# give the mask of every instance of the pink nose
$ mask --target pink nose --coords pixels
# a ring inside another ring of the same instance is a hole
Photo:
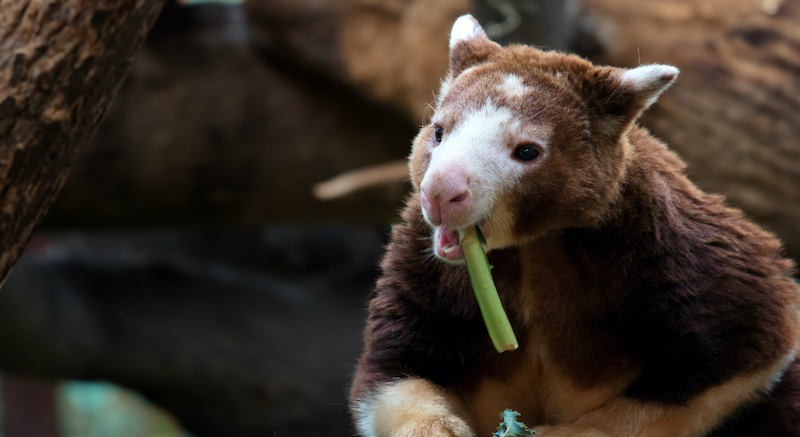
[[[422,206],[425,210],[429,219],[436,225],[444,223],[451,223],[462,218],[470,206],[472,198],[471,192],[467,186],[465,177],[456,176],[448,178],[436,178],[434,183],[422,183],[420,199]]]

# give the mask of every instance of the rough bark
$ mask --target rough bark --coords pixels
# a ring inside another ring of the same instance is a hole
[[[132,58],[158,14],[164,0],[93,1],[85,0],[53,1],[1,0],[0,5],[0,91],[0,249],[0,281],[6,276],[29,239],[32,230],[44,215],[66,179],[72,156],[95,128],[127,70]]]
[[[677,66],[681,71],[678,81],[644,116],[643,121],[658,136],[662,138],[686,160],[690,177],[705,190],[727,194],[730,203],[741,208],[757,222],[776,233],[784,242],[791,256],[800,259],[800,35],[797,24],[800,19],[800,4],[796,1],[715,0],[711,1],[682,0],[670,2],[654,0],[584,0],[591,12],[590,18],[604,50],[598,61],[621,66],[633,66],[650,63],[665,63]]]

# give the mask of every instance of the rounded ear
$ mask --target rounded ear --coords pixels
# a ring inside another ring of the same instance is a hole
[[[676,67],[659,64],[652,64],[626,70],[620,75],[619,80],[623,89],[629,89],[634,97],[634,105],[639,106],[642,112],[655,102],[660,94],[668,88],[674,82],[678,75],[679,71]]]
[[[454,78],[469,67],[485,62],[489,54],[497,50],[501,49],[500,45],[491,41],[477,20],[469,14],[460,17],[456,20],[450,33],[449,50],[450,65],[449,78]]]
[[[609,67],[596,67],[587,76],[584,85],[584,95],[592,108],[593,115],[592,130],[596,135],[607,137],[606,139],[615,142],[640,115],[645,110],[655,102],[660,94],[666,90],[677,78],[679,70],[672,66],[657,64],[653,64],[630,69],[624,69]]]
[[[450,35],[449,47],[451,51],[459,43],[463,41],[464,42],[476,44],[477,43],[491,43],[487,35],[477,20],[470,14],[466,14],[459,17],[454,23]]]

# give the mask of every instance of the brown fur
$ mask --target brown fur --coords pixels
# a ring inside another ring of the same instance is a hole
[[[496,354],[489,341],[463,266],[446,264],[426,254],[432,229],[422,219],[417,193],[410,198],[384,258],[365,333],[365,347],[351,392],[354,407],[395,382],[418,377],[452,394],[454,412],[480,435],[488,437],[504,408],[518,409],[528,425],[541,426],[537,436],[744,436],[736,429],[771,429],[774,436],[800,436],[800,361],[792,364],[770,398],[764,395],[798,346],[797,288],[790,277],[794,264],[780,256],[780,242],[724,204],[722,197],[701,192],[684,175],[681,160],[634,122],[647,105],[646,98],[619,81],[620,69],[597,67],[579,58],[516,45],[505,49],[486,41],[479,44],[460,43],[452,49],[451,71],[436,111],[446,130],[464,108],[479,107],[486,100],[510,108],[528,124],[546,126],[552,132],[545,162],[498,200],[503,222],[511,225],[491,229],[487,237],[514,245],[499,244],[488,254],[497,288],[522,347],[512,354]],[[418,135],[411,161],[412,183],[418,188],[430,160],[431,125]],[[522,98],[510,98],[491,86],[502,73],[518,74],[532,90]],[[434,431],[415,435],[441,435]]]

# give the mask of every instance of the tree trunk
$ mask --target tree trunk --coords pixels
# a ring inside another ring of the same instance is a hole
[[[706,191],[726,193],[730,204],[739,207],[760,224],[774,232],[784,241],[789,255],[800,258],[800,49],[800,35],[797,24],[800,19],[800,1],[727,0],[683,0],[668,2],[656,0],[584,0],[605,53],[596,61],[622,66],[656,63],[675,64],[681,71],[679,79],[644,116],[642,122],[687,161],[689,176]]]
[[[108,106],[117,87],[127,71],[132,58],[158,14],[165,0],[66,0],[60,1],[0,0],[0,148],[0,282],[4,279],[28,241],[32,230],[44,215],[66,179],[71,159],[78,147],[89,137]]]

